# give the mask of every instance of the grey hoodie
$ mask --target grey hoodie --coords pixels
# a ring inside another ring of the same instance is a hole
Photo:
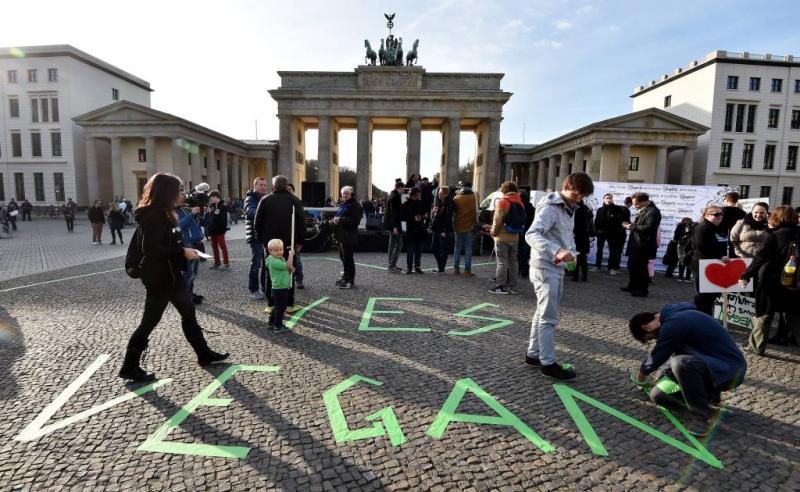
[[[566,266],[564,262],[555,265],[555,256],[559,249],[568,250],[574,252],[576,249],[574,241],[574,217],[573,208],[566,203],[560,193],[550,193],[537,203],[535,217],[531,226],[525,234],[525,240],[531,247],[530,264],[531,268],[537,268],[563,272]]]

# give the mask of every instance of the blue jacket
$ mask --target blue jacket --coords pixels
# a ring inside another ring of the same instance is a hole
[[[206,223],[205,213],[201,213],[197,218],[199,220],[195,220],[195,218],[189,209],[177,208],[179,223],[182,233],[184,244],[188,246],[195,242],[202,241],[204,237],[202,227],[204,227]]]
[[[720,387],[731,384],[736,387],[743,379],[747,368],[746,360],[731,336],[713,317],[696,310],[695,306],[689,303],[667,304],[661,311],[659,332],[655,347],[641,367],[641,373],[648,374],[654,372],[673,355],[691,355],[700,358],[708,367],[715,386]]]

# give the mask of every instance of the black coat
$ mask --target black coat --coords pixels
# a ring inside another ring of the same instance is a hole
[[[438,233],[452,233],[454,229],[453,219],[454,215],[454,204],[453,199],[448,195],[444,200],[439,202],[437,213],[432,217],[431,228],[432,231]]]
[[[402,212],[402,195],[396,191],[398,190],[393,190],[389,195],[386,203],[386,207],[383,219],[383,225],[385,229],[391,231],[396,227],[401,232]]]
[[[756,316],[762,316],[771,312],[800,313],[800,292],[789,290],[782,286],[780,282],[783,267],[788,260],[790,247],[793,242],[800,247],[800,227],[789,225],[785,225],[770,232],[763,246],[757,253],[747,270],[742,274],[741,278],[748,280],[756,278],[755,290],[756,298]]]
[[[717,226],[705,219],[695,227],[692,240],[693,246],[693,252],[692,267],[694,271],[699,271],[699,260],[704,259],[720,259],[728,254],[728,237],[724,230],[721,226]]]
[[[421,200],[408,199],[403,206],[403,219],[406,223],[406,236],[408,240],[421,241],[425,239],[427,235],[425,225],[425,220],[424,216],[425,212],[424,206]],[[417,217],[421,217],[421,220],[417,220]]]
[[[122,212],[118,211],[110,211],[108,215],[109,221],[109,225],[110,229],[114,229],[115,230],[123,228],[125,220]]]
[[[725,206],[722,210],[724,214],[721,226],[729,239],[731,230],[736,223],[747,215],[745,211],[738,207]],[[728,247],[727,256],[732,257],[738,257],[735,251],[733,243],[729,242]]]
[[[87,213],[89,221],[92,223],[101,223],[105,224],[105,216],[104,211],[102,207],[97,207],[93,206],[89,208]]]
[[[257,241],[265,246],[272,239],[281,239],[288,250],[291,244],[291,218],[293,208],[295,212],[295,244],[302,245],[304,241],[305,231],[305,215],[302,202],[287,190],[285,191],[276,191],[262,198],[258,205],[255,216],[254,225]]]
[[[661,215],[660,211],[653,202],[649,202],[646,206],[638,212],[630,232],[626,254],[630,258],[640,258],[655,259],[657,252],[657,233],[661,220]]]
[[[139,207],[135,213],[136,220],[140,227],[141,241],[143,252],[141,280],[148,292],[163,295],[169,292],[186,288],[182,272],[187,269],[187,263],[184,256],[183,241],[181,230],[176,223],[171,222],[163,210],[150,207]]]
[[[608,206],[604,205],[597,209],[594,223],[595,231],[598,236],[611,237],[623,237],[625,234],[625,230],[622,225],[624,221],[630,221],[630,214],[627,208],[616,205],[612,205]]]
[[[227,226],[228,214],[224,201],[220,200],[216,205],[212,205],[212,209],[207,219],[206,232],[208,236],[224,235],[228,228]]]
[[[576,209],[574,213],[574,235],[577,252],[585,255],[589,253],[591,244],[591,237],[595,236],[592,212],[586,205],[581,203]]]
[[[363,208],[355,198],[351,197],[348,201],[344,202],[340,207],[337,216],[339,220],[338,224],[335,224],[333,229],[334,237],[339,243],[347,245],[356,245],[358,242],[358,227],[362,219],[363,213]]]

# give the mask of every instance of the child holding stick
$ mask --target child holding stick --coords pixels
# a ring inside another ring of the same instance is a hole
[[[268,249],[269,255],[265,261],[265,265],[269,272],[269,278],[271,282],[272,294],[274,301],[274,309],[270,312],[269,319],[269,328],[276,332],[282,332],[290,330],[283,323],[284,315],[288,304],[289,292],[291,285],[292,272],[294,272],[294,250],[289,251],[288,261],[284,259],[284,244],[282,240],[277,238],[268,241]]]

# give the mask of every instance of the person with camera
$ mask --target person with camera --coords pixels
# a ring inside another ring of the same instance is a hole
[[[341,189],[342,204],[332,220],[334,237],[339,245],[339,252],[344,272],[342,278],[336,282],[340,289],[352,289],[356,287],[354,280],[355,276],[354,249],[358,241],[358,226],[361,221],[363,213],[362,207],[353,195],[353,187],[346,186]]]
[[[203,366],[228,359],[229,354],[216,352],[210,349],[196,318],[195,308],[190,299],[190,292],[182,274],[187,268],[187,261],[199,260],[198,251],[185,247],[183,235],[178,227],[178,219],[175,209],[182,200],[181,181],[171,174],[158,173],[150,178],[144,188],[141,200],[135,214],[139,226],[137,241],[140,246],[142,255],[138,263],[138,273],[146,291],[144,311],[139,325],[130,338],[119,377],[137,382],[153,381],[156,376],[141,369],[141,357],[148,345],[149,337],[161,319],[168,304],[172,304],[180,314],[184,336],[194,350],[199,364]]]
[[[209,268],[227,270],[230,266],[227,245],[225,241],[225,235],[228,229],[227,212],[224,202],[221,198],[219,191],[214,190],[209,193],[209,198],[211,205],[211,214],[206,231],[207,235],[210,236],[213,255],[214,259],[214,264]],[[220,255],[222,258],[222,263],[220,263]]]
[[[184,246],[205,252],[203,240],[204,236],[202,228],[206,226],[206,217],[204,204],[205,193],[199,194],[193,193],[190,198],[191,208],[187,208],[186,199],[182,187],[176,205],[176,211],[178,218],[178,223],[181,230]],[[182,273],[193,303],[198,304],[202,303],[204,296],[196,294],[193,289],[195,280],[199,272],[200,258],[192,259],[187,259],[187,268]]]
[[[273,192],[260,200],[255,214],[254,227],[257,241],[266,249],[271,239],[280,239],[286,245],[292,246],[292,217],[294,212],[295,227],[294,244],[296,253],[302,250],[305,232],[304,209],[302,202],[287,189],[289,184],[287,176],[280,175],[273,177]],[[265,285],[266,289],[265,293],[268,303],[267,311],[272,313],[275,304],[271,286],[272,282],[268,270]],[[287,312],[293,312],[297,310],[294,304],[294,284],[293,282],[288,294]],[[284,251],[284,258],[288,260],[288,253],[291,247],[287,247]]]
[[[266,180],[262,177],[257,177],[253,183],[253,189],[247,192],[244,204],[245,216],[245,238],[251,249],[251,263],[249,271],[249,289],[251,298],[255,300],[263,300],[265,296],[266,269],[264,264],[265,256],[265,252],[261,243],[256,239],[254,221],[257,208],[260,201],[266,193]]]

